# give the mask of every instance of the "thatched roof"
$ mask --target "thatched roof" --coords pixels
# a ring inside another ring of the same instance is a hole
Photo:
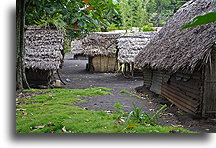
[[[82,40],[82,45],[84,49],[84,54],[90,56],[94,56],[98,55],[105,56],[115,56],[116,54],[117,49],[116,48],[116,39],[118,38],[119,34],[119,33],[101,32],[97,32],[99,33],[94,33],[88,36],[83,39]]]
[[[152,32],[154,31],[150,32],[139,32],[135,34],[122,34],[117,40],[118,43],[117,44],[119,50],[118,53],[118,60],[122,63],[128,63],[133,62],[135,61],[135,57],[139,52],[139,51],[145,47],[150,40],[157,32],[156,31]]]
[[[73,40],[71,43],[71,53],[75,55],[78,54],[83,54],[84,52],[84,50],[82,44],[82,39],[75,39],[77,40]]]
[[[63,43],[64,35],[58,31],[53,29],[47,29],[39,27],[33,26],[29,27],[28,27],[25,33],[25,49],[26,53],[25,58],[25,68],[39,69],[46,70],[54,69],[58,69],[61,63],[61,61],[63,57],[61,53],[61,50],[63,50]]]
[[[136,58],[135,63],[137,66],[144,67],[150,67],[156,69],[162,70],[166,70],[170,72],[175,72],[179,70],[185,73],[191,73],[197,68],[203,64],[207,63],[211,51],[215,43],[215,23],[212,23],[204,25],[186,29],[187,30],[180,31],[180,29],[184,24],[190,22],[195,16],[202,15],[209,12],[215,11],[215,0],[192,0],[183,5],[176,13],[150,42],[138,55]]]

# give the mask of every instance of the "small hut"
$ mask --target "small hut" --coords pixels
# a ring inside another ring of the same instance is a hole
[[[215,100],[215,30],[216,24],[212,23],[187,29],[180,31],[181,27],[195,18],[196,16],[205,14],[209,12],[215,12],[215,0],[192,0],[183,5],[151,41],[145,47],[136,57],[135,64],[148,70],[152,75],[150,86],[151,90],[164,96],[171,102],[185,111],[197,115],[202,115],[203,117],[211,115],[215,115],[216,111],[215,106],[216,101]]]
[[[141,73],[142,76],[142,71],[136,67],[134,67],[135,56],[139,53],[140,50],[143,49],[150,40],[157,32],[156,31],[152,31],[150,32],[139,32],[135,34],[123,34],[117,39],[118,55],[118,60],[120,64],[121,66],[122,64],[123,74],[126,76],[134,76],[134,72],[136,72],[135,75]]]
[[[88,56],[84,55],[84,50],[82,44],[82,39],[75,39],[77,40],[73,40],[71,43],[71,54],[73,55],[73,59],[78,60],[87,60],[88,58]]]
[[[97,72],[115,72],[117,69],[117,58],[116,53],[117,55],[116,42],[117,37],[118,39],[119,33],[101,32],[99,33],[94,33],[82,39],[82,43],[84,51],[84,55],[87,55],[88,57],[88,64],[87,69],[88,71]]]
[[[25,61],[24,65],[26,70],[26,74],[27,80],[30,86],[31,87],[46,86],[49,84],[50,80],[51,77],[56,70],[59,69],[63,59],[63,49],[64,35],[58,31],[54,29],[43,28],[36,26],[31,26],[26,28],[25,35]]]

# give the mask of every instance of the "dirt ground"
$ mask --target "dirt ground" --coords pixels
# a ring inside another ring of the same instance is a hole
[[[88,97],[82,98],[87,101],[84,103],[78,103],[75,105],[91,110],[98,110],[111,111],[115,110],[114,104],[117,103],[124,105],[124,111],[128,112],[132,110],[133,103],[139,107],[143,107],[143,111],[147,113],[156,111],[162,107],[165,103],[169,105],[168,106],[158,120],[158,123],[165,125],[175,126],[179,126],[194,131],[207,133],[206,132],[216,133],[215,123],[215,119],[201,119],[190,115],[180,110],[176,107],[168,102],[163,98],[154,94],[148,90],[141,87],[143,83],[142,78],[128,79],[124,78],[121,73],[90,73],[85,70],[87,60],[73,60],[71,54],[66,54],[64,63],[60,73],[62,80],[67,84],[63,87],[70,89],[83,89],[91,87],[105,87],[110,88],[115,90],[112,91],[113,95]],[[141,96],[144,94],[145,97],[139,97],[131,96],[131,94],[125,93],[120,93],[121,90],[127,90],[132,93],[136,92],[136,95]]]

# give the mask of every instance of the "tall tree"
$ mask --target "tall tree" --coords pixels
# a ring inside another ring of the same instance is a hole
[[[149,13],[147,11],[147,6],[150,0],[137,0],[137,3],[135,4],[139,4],[134,8],[137,8],[137,10],[135,14],[135,16],[137,16],[136,20],[135,21],[135,26],[139,28],[139,30],[140,32],[143,26],[148,24],[150,20]]]
[[[130,18],[131,6],[130,8],[129,4],[127,0],[120,0],[119,4],[120,6],[120,11],[121,19],[123,27],[126,31],[127,32],[128,28],[129,30],[130,25],[129,21],[130,23]]]
[[[29,87],[27,82],[25,74],[24,61],[25,50],[24,47],[24,31],[25,19],[24,15],[25,11],[25,4],[24,0],[16,0],[17,7],[16,10],[16,89],[23,89],[23,87],[24,85],[28,87]]]
[[[140,32],[143,26],[148,24],[150,20],[149,13],[147,11],[147,6],[150,0],[120,0],[120,4],[119,2],[120,7],[122,20],[122,25],[123,23],[124,28],[128,29],[134,27],[139,27],[139,30]]]

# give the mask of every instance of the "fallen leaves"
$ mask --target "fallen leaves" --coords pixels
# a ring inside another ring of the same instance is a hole
[[[72,131],[67,131],[65,126],[61,129],[63,133],[75,133]]]
[[[32,130],[41,129],[45,127],[45,125],[39,125],[41,126],[35,126],[29,128]]]
[[[21,109],[16,109],[16,111],[18,111],[22,112],[22,114],[26,116],[27,115],[29,114],[26,112],[26,109],[19,108]],[[16,116],[18,115],[17,113]]]
[[[26,104],[26,101],[31,98],[41,95],[50,93],[50,91],[44,91],[30,92],[22,92],[18,91],[17,93],[16,91],[16,106]]]
[[[170,130],[169,133],[180,133],[180,131],[178,130]]]
[[[44,125],[42,125],[30,127],[31,130],[43,129],[44,128],[47,126],[48,127],[55,126],[55,124],[50,122]]]

